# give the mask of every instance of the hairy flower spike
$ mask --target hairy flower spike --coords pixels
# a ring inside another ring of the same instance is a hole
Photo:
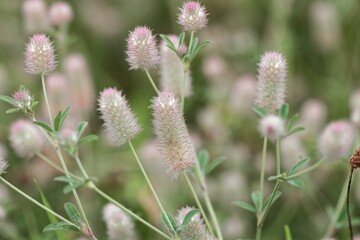
[[[258,82],[255,103],[256,106],[261,107],[274,114],[278,111],[285,102],[286,80],[286,61],[282,54],[272,51],[274,52],[267,52],[262,56],[259,64],[258,75]]]
[[[25,64],[26,66],[25,71],[29,73],[45,75],[55,70],[56,66],[55,51],[53,45],[48,36],[44,34],[34,34],[29,40],[26,46],[25,55]]]
[[[101,114],[101,118],[104,122],[105,129],[109,142],[114,146],[119,146],[130,140],[136,136],[140,131],[141,133],[141,128],[138,123],[134,115],[131,110],[127,101],[123,95],[122,97],[121,91],[119,91],[115,88],[107,88],[101,92],[98,100],[99,110]]]
[[[190,138],[180,106],[179,99],[169,92],[163,92],[152,100],[153,120],[154,131],[157,137],[157,145],[164,164],[167,168],[167,171],[170,175],[172,179],[176,178],[180,172],[190,169],[195,163],[196,156],[193,144]]]
[[[8,164],[6,160],[2,158],[0,158],[0,175],[4,174],[5,173],[8,166]]]
[[[160,59],[156,39],[152,32],[148,27],[144,26],[139,26],[134,29],[129,35],[127,41],[127,50],[126,52],[128,56],[127,60],[130,66],[130,68],[135,70],[139,69],[146,70],[155,68],[159,63]]]
[[[13,123],[10,127],[10,132],[9,137],[10,143],[13,148],[17,154],[21,157],[30,157],[41,150],[44,144],[44,139],[42,138],[42,134],[39,129],[32,121],[28,120],[20,119]]]
[[[345,121],[335,121],[337,122],[332,122],[327,125],[324,130],[319,139],[319,148],[320,152],[325,158],[330,159],[338,159],[343,158],[348,156],[351,147],[354,141],[355,136],[353,128],[351,124]]]
[[[202,6],[199,2],[195,1],[189,1],[184,3],[182,7],[180,8],[180,12],[178,15],[178,22],[182,27],[185,31],[197,31],[207,26],[208,20],[207,16],[208,14],[204,6]]]
[[[184,66],[182,62],[179,58],[177,54],[170,49],[170,48],[166,46],[166,42],[162,41],[160,48],[160,56],[161,60],[160,69],[160,82],[162,91],[171,91],[178,96],[182,95],[181,94],[182,86],[184,79]],[[185,92],[185,96],[189,96],[191,93],[191,78],[189,70],[186,74]],[[177,36],[171,35],[169,37],[172,42],[175,46],[178,46],[178,42],[179,40]]]
[[[109,240],[114,240],[118,239],[127,240],[133,240],[137,239],[136,235],[134,231],[134,225],[130,218],[125,212],[115,205],[111,203],[109,203],[104,206],[103,211],[103,220],[105,221],[107,229],[107,233]]]
[[[260,122],[259,128],[260,132],[263,136],[268,138],[272,141],[274,141],[278,140],[285,135],[285,123],[283,119],[277,116],[273,115],[268,115],[261,119]]]

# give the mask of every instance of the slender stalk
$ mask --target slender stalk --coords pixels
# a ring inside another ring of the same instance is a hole
[[[333,235],[335,228],[335,226],[341,214],[342,210],[344,207],[346,201],[347,189],[348,182],[346,181],[345,181],[339,197],[334,213],[332,218],[325,233],[324,239],[329,238]]]
[[[162,205],[160,200],[158,196],[157,195],[156,191],[155,191],[151,182],[147,175],[147,174],[133,146],[131,141],[129,139],[128,143],[134,156],[147,183],[158,205],[168,224],[167,224],[177,236],[176,231],[173,227],[167,213]]]
[[[256,240],[260,240],[261,239],[262,225],[260,224],[262,220],[262,212],[263,204],[264,186],[265,170],[266,164],[266,160],[267,142],[267,137],[264,137],[263,145],[262,158],[261,168],[260,179],[260,194],[259,207],[257,215],[257,223]]]
[[[83,166],[79,157],[78,151],[76,151],[75,155],[75,159],[78,166],[84,177],[85,177],[88,181],[89,177],[86,171]]]
[[[279,188],[281,184],[282,183],[278,180],[277,180],[274,188],[272,193],[270,197],[269,203],[265,210],[264,211],[263,215],[261,219],[260,226],[262,227],[265,220],[269,211],[275,196],[277,191]]]
[[[194,37],[194,31],[191,31],[190,39],[189,43],[189,47],[188,48],[190,49],[192,45]]]
[[[152,86],[158,95],[159,95],[160,92],[152,78],[148,70],[146,68],[145,70],[146,74]]]
[[[0,176],[0,180],[9,187],[27,199],[39,207],[53,215],[59,219],[65,222],[70,225],[79,229],[78,226],[73,223],[55,212],[42,204],[22,191]]]
[[[125,207],[109,196],[94,185],[93,184],[90,188],[92,189],[101,196],[110,202],[114,204],[120,208],[131,216],[135,219],[142,223],[160,235],[164,238],[169,240],[173,240],[173,239],[160,230],[143,219],[136,214],[131,211]]]
[[[277,167],[277,175],[280,175],[281,173],[281,163],[280,150],[280,146],[281,140],[277,140],[276,143],[276,151]]]
[[[45,78],[43,74],[41,76],[42,84],[43,92],[44,96],[47,109],[48,113],[48,116],[50,121],[51,127],[53,124],[52,116],[51,112],[50,107],[48,100],[46,88],[45,82]]]
[[[350,207],[349,208],[350,202],[350,193],[352,178],[354,169],[355,168],[351,167],[350,172],[348,184],[347,193],[346,203],[347,213],[348,225],[349,227],[350,239],[353,240],[353,232],[351,220]]]
[[[315,169],[321,165],[325,160],[326,159],[322,159],[316,163],[308,168],[307,168],[292,175],[286,178],[286,179],[290,179],[295,178],[299,176],[309,172]]]
[[[186,172],[184,170],[184,175],[188,185],[192,193],[196,203],[207,226],[210,232],[213,234],[213,230],[211,225],[204,210],[200,201],[192,184]]]

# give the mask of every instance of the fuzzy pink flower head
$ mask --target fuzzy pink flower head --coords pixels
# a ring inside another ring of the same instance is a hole
[[[183,171],[189,170],[195,163],[196,155],[194,147],[188,132],[182,112],[180,108],[179,99],[173,94],[169,92],[162,92],[152,100],[153,120],[154,132],[157,137],[157,147],[163,162],[166,167],[168,172],[172,179],[174,179]]]
[[[158,53],[157,43],[156,39],[152,32],[148,27],[144,26],[139,26],[134,29],[129,35],[127,39],[127,51],[126,51],[128,58],[126,59],[130,65],[130,69],[134,69],[135,70],[139,69],[146,70],[156,68],[160,61],[159,52]]]
[[[286,61],[283,55],[280,53],[274,51],[272,52],[267,52],[262,56],[259,64],[258,75],[258,81],[256,97],[255,101],[255,105],[265,109],[269,112],[275,114],[281,107],[285,103],[286,80]]]
[[[350,123],[346,121],[336,121],[328,124],[320,136],[318,144],[320,152],[324,158],[331,159],[339,159],[343,158],[348,157],[351,148],[355,138],[354,129]]]
[[[3,158],[0,158],[0,176],[5,173],[6,173],[6,168],[7,170],[8,165],[7,161]]]
[[[53,3],[51,7],[50,6],[49,15],[50,23],[55,26],[60,26],[69,24],[73,19],[73,11],[71,7],[67,2],[59,1],[54,3]]]
[[[99,110],[101,114],[101,118],[104,122],[105,131],[108,139],[111,145],[116,146],[120,146],[133,138],[142,130],[130,108],[130,107],[127,101],[120,91],[115,88],[107,88],[101,92],[98,100]]]
[[[12,147],[15,151],[18,156],[23,157],[30,157],[41,150],[43,148],[44,142],[41,131],[39,129],[32,121],[28,120],[20,119],[11,124],[10,129],[9,137],[10,143]]]
[[[125,240],[134,240],[136,239],[136,235],[134,231],[134,225],[129,216],[121,209],[115,205],[111,203],[109,203],[104,206],[103,211],[103,220],[105,221],[107,229],[107,234],[110,240],[122,239]]]
[[[55,70],[57,62],[55,56],[55,50],[52,43],[49,38],[49,37],[44,34],[34,34],[29,40],[26,46],[25,55],[25,67],[26,65],[25,71],[29,73],[36,74],[45,75]]]
[[[29,33],[33,33],[47,31],[49,27],[49,23],[47,15],[47,10],[46,3],[42,0],[24,0],[22,8],[23,12],[24,26],[26,32]]]
[[[284,120],[280,117],[275,115],[268,115],[261,119],[260,122],[259,126],[259,130],[263,137],[266,137],[272,141],[274,141],[278,140],[285,135],[285,124]]]
[[[65,146],[70,146],[70,147],[78,145],[77,144],[79,139],[76,131],[70,128],[63,128],[60,132],[58,137],[61,144]]]
[[[23,110],[30,109],[32,104],[33,98],[30,92],[26,89],[24,90],[19,90],[15,92],[12,96],[13,100],[15,101],[16,107]]]
[[[182,7],[178,9],[180,9],[180,13],[178,15],[178,22],[182,27],[185,31],[197,31],[201,29],[206,27],[208,22],[208,17],[207,19],[208,14],[204,6],[202,6],[199,2],[195,1],[189,1],[184,3]]]

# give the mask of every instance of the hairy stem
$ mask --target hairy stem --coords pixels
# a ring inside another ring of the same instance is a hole
[[[269,203],[265,210],[263,211],[263,215],[261,219],[260,226],[261,227],[262,227],[265,220],[270,209],[272,204],[277,191],[278,191],[279,187],[280,187],[281,183],[278,179],[277,181],[274,188],[272,193],[270,197]]]
[[[53,124],[52,116],[51,112],[50,107],[48,100],[46,88],[45,82],[45,78],[43,74],[41,76],[42,84],[43,92],[44,96],[47,109],[48,115],[50,121],[51,127]]]
[[[146,74],[151,84],[155,91],[156,91],[156,92],[158,96],[160,92],[152,78],[148,70],[146,68],[145,70]]]
[[[281,140],[277,140],[276,143],[276,154],[277,170],[277,175],[280,175],[281,173],[281,162],[280,147]]]

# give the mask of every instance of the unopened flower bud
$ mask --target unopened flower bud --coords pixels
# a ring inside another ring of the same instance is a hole
[[[266,137],[272,141],[274,141],[278,140],[285,135],[285,123],[283,119],[278,116],[273,115],[270,115],[266,116],[260,120],[259,130],[263,137]]]
[[[109,142],[114,146],[119,146],[135,137],[139,133],[141,132],[141,128],[132,112],[128,103],[124,96],[115,88],[107,88],[101,92],[98,100],[99,110],[101,114],[101,118],[104,122],[105,129]]]
[[[206,27],[208,22],[207,14],[208,16],[208,14],[204,6],[202,6],[199,2],[195,1],[188,1],[183,4],[181,8],[179,8],[180,12],[178,15],[178,22],[182,27],[185,31],[196,31]]]
[[[354,134],[354,130],[350,123],[343,121],[336,121],[328,124],[325,128],[319,139],[319,148],[320,152],[325,158],[330,159],[337,159],[347,157],[354,141],[355,136]]]
[[[162,41],[160,48],[160,56],[161,60],[160,69],[160,82],[162,91],[170,91],[174,93],[178,96],[181,96],[182,87],[183,85],[183,81],[185,81],[185,96],[189,96],[191,93],[191,78],[189,70],[186,73],[186,80],[185,77],[184,66],[182,62],[179,58],[177,54],[167,47],[165,41]],[[175,46],[179,46],[178,45],[179,40],[177,36],[172,35],[168,36]]]
[[[356,149],[354,154],[351,156],[350,160],[350,164],[353,169],[355,169],[360,168],[360,148]]]
[[[48,36],[44,34],[34,34],[29,40],[26,46],[25,55],[25,64],[26,66],[25,71],[29,73],[45,75],[55,70],[56,66],[55,51],[53,45]]]
[[[193,144],[189,135],[182,112],[180,108],[179,99],[169,92],[162,92],[152,100],[153,118],[153,123],[155,135],[157,136],[157,142],[158,150],[162,158],[164,164],[167,168],[167,171],[173,180],[183,171],[189,170],[195,163],[196,156]]]
[[[41,150],[44,144],[44,139],[42,138],[42,134],[39,129],[34,123],[29,120],[20,119],[13,123],[10,127],[10,131],[9,138],[11,146],[20,157],[30,157]]]
[[[259,65],[258,74],[258,82],[255,103],[256,106],[266,109],[270,113],[276,114],[277,112],[285,102],[285,97],[286,85],[285,81],[286,75],[286,61],[282,54],[275,52],[266,52],[261,58]]]
[[[31,106],[33,102],[33,98],[30,93],[27,89],[19,89],[19,90],[15,92],[12,96],[12,97],[15,102],[15,107],[20,108],[18,109],[24,110],[31,109]]]
[[[8,166],[8,165],[7,161],[3,158],[0,158],[0,176],[5,173]]]
[[[25,0],[23,3],[23,8],[22,6],[24,21],[25,29],[27,33],[33,33],[47,31],[49,27],[49,22],[48,22],[46,5],[44,1],[42,0]]]
[[[65,145],[63,146],[73,147],[77,145],[79,139],[78,138],[77,133],[75,130],[68,128],[62,128],[59,134],[59,138],[60,144]]]
[[[107,229],[107,233],[109,240],[115,240],[119,239],[126,240],[133,240],[137,239],[136,235],[134,231],[134,225],[129,216],[121,209],[115,205],[111,203],[109,203],[103,207],[103,220],[105,221]]]
[[[71,7],[67,2],[60,1],[53,3],[52,6],[51,5],[49,12],[50,23],[55,26],[60,26],[69,24],[72,21],[73,17],[73,11]]]
[[[128,58],[126,59],[130,65],[130,69],[134,69],[135,70],[139,69],[146,70],[155,68],[159,64],[160,60],[156,39],[152,32],[148,27],[144,26],[139,26],[134,29],[129,35],[127,39],[127,51],[126,51]]]

